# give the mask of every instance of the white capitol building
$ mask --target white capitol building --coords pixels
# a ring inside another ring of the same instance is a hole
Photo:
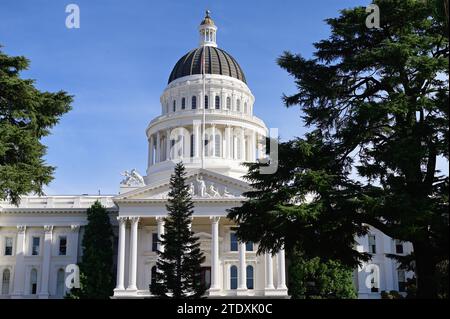
[[[146,129],[148,144],[148,164],[146,176],[142,177],[134,170],[126,173],[117,196],[23,196],[19,206],[0,201],[0,298],[61,298],[67,291],[65,284],[65,266],[78,263],[82,257],[81,243],[86,223],[86,209],[98,200],[108,209],[115,233],[115,266],[117,277],[113,298],[137,298],[150,296],[149,285],[156,270],[157,249],[165,249],[158,244],[158,236],[164,232],[163,217],[167,214],[165,206],[169,187],[169,179],[175,163],[181,159],[185,164],[195,207],[192,229],[199,238],[206,259],[203,266],[203,279],[209,287],[207,295],[220,297],[235,296],[288,297],[285,257],[283,249],[273,256],[269,254],[256,255],[257,243],[238,243],[233,231],[234,223],[226,218],[226,210],[239,205],[244,199],[241,194],[251,188],[242,178],[246,171],[241,162],[259,160],[265,156],[263,142],[269,131],[263,121],[253,115],[255,99],[247,85],[244,73],[235,59],[225,51],[217,47],[216,38],[217,28],[208,13],[199,27],[200,41],[198,48],[191,50],[178,61],[171,72],[167,86],[161,97],[161,115],[151,121]],[[359,250],[373,253],[371,264],[376,265],[379,273],[372,282],[377,284],[378,289],[367,288],[366,278],[369,273],[363,266],[355,271],[355,282],[360,298],[378,298],[381,290],[402,290],[407,274],[397,270],[394,261],[386,257],[386,253],[409,253],[411,244],[397,242],[375,229],[371,229],[370,235],[357,239]],[[205,132],[206,143],[202,147],[201,131]]]

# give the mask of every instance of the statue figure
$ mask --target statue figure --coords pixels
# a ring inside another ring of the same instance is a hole
[[[122,173],[120,174],[125,177],[121,182],[120,184],[122,185],[129,186],[144,186],[145,184],[143,177],[138,173],[136,169],[132,169],[131,172],[125,171]]]
[[[230,198],[235,196],[229,192],[226,186],[225,188],[224,186],[223,197],[225,197]]]
[[[134,180],[137,185],[141,186],[145,185],[145,183],[143,177],[138,173],[136,169],[132,169],[130,173]]]
[[[196,179],[198,187],[198,195],[201,197],[205,197],[206,195],[206,185],[204,181],[200,175],[197,175]]]
[[[194,196],[195,194],[195,187],[193,183],[191,182],[189,186],[189,190],[188,191],[191,196]]]
[[[215,187],[214,184],[210,184],[209,188],[208,189],[208,193],[210,196],[211,197],[220,197],[220,193],[218,191]]]

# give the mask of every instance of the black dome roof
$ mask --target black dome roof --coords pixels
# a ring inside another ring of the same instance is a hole
[[[201,74],[201,61],[204,48],[205,48],[205,74],[215,74],[233,77],[246,83],[245,76],[241,68],[234,58],[225,51],[216,47],[206,46],[207,47],[202,47],[192,50],[183,56],[175,65],[169,77],[168,83],[170,83],[176,79],[186,76],[197,74]]]

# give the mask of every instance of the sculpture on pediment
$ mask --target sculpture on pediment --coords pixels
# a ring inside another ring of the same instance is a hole
[[[120,174],[125,177],[121,182],[120,184],[122,185],[129,186],[136,186],[134,187],[144,186],[145,184],[143,177],[138,173],[136,169],[132,169],[130,172],[126,171]]]
[[[221,197],[221,196],[217,189],[214,185],[214,184],[211,183],[208,189],[208,195],[211,197]]]
[[[197,184],[197,189],[198,191],[197,195],[201,197],[205,197],[206,195],[206,186],[205,182],[201,176],[199,175],[198,174],[196,178]]]
[[[189,188],[188,193],[192,196],[196,195],[195,194],[195,187],[193,183],[192,182],[189,184]]]
[[[224,187],[223,193],[223,197],[229,198],[234,197],[235,197],[233,194],[228,191],[227,187]]]

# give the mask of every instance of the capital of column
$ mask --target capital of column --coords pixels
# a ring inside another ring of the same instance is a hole
[[[73,232],[77,232],[79,230],[80,226],[81,225],[75,224],[74,224],[69,227],[71,227],[71,231]]]
[[[220,220],[220,216],[211,216],[210,219],[212,223],[218,223]]]
[[[133,223],[138,223],[140,221],[140,217],[134,216],[133,217],[129,217],[129,220]]]
[[[44,225],[44,232],[47,233],[52,233],[54,226],[52,225]]]
[[[22,234],[26,231],[26,227],[28,226],[25,225],[17,225],[17,227],[18,233],[22,233]]]
[[[121,225],[127,222],[128,218],[129,217],[125,217],[122,216],[118,217],[117,216],[117,220],[119,224],[120,225]]]

